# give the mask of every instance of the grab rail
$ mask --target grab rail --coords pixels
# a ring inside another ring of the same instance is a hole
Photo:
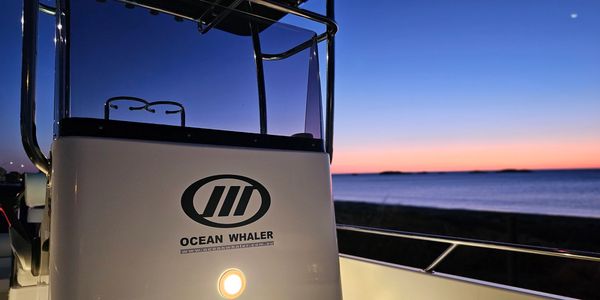
[[[458,238],[436,235],[410,232],[376,229],[368,227],[338,224],[336,228],[342,231],[356,232],[376,235],[433,242],[449,244],[449,246],[426,267],[421,270],[431,274],[437,266],[451,253],[457,248],[461,246],[489,249],[538,255],[596,262],[600,263],[600,253],[593,252],[569,250],[554,248],[524,245],[480,240],[474,239]]]
[[[25,0],[23,8],[23,18],[22,65],[21,84],[20,119],[21,137],[25,152],[34,165],[42,172],[48,175],[50,171],[50,161],[43,153],[38,143],[35,119],[36,97],[35,93],[36,81],[37,28],[38,24],[38,11],[46,8],[40,7],[39,0]]]
[[[110,120],[110,113],[111,109],[118,109],[117,105],[113,104],[113,102],[118,101],[130,101],[137,102],[143,104],[142,106],[131,106],[128,108],[130,111],[139,110],[145,110],[151,113],[155,113],[157,111],[150,107],[160,105],[171,105],[176,106],[180,109],[176,110],[166,110],[165,113],[168,114],[173,114],[180,113],[180,126],[185,128],[185,122],[186,116],[184,107],[181,103],[173,101],[158,101],[150,102],[144,99],[136,97],[128,96],[115,96],[117,97],[112,97],[107,100],[104,105],[104,120]]]

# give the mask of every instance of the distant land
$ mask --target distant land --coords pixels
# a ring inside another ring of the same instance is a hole
[[[460,173],[476,174],[497,173],[530,173],[534,171],[526,169],[502,169],[500,170],[483,171],[481,170],[464,171]],[[393,171],[384,171],[377,174],[382,175],[417,175],[428,174],[435,173],[433,174],[455,173],[459,172],[413,172]]]
[[[486,173],[530,173],[534,171],[527,169],[500,169],[502,170],[490,171],[482,171],[478,170],[470,171],[469,173],[473,174]]]
[[[375,173],[335,173],[332,175],[344,175],[348,176],[369,175],[414,175],[437,174],[451,174],[456,173],[479,174],[497,174],[526,173],[530,173],[540,171],[558,171],[563,169],[542,169],[538,170],[527,169],[509,168],[504,169],[490,170],[471,170],[449,171],[410,171],[390,170],[386,170],[381,172]],[[565,169],[563,170],[581,170],[579,169]],[[600,169],[600,168],[589,168],[592,169]]]
[[[434,172],[424,172],[426,171],[420,172],[412,172],[394,171],[382,171],[384,172],[380,172],[379,175],[408,175],[427,174],[432,173]],[[439,173],[440,172],[436,172],[434,173]]]

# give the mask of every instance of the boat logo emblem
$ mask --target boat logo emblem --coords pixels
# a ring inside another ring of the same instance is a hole
[[[184,192],[181,198],[181,206],[186,215],[196,222],[207,226],[221,228],[231,228],[243,226],[253,223],[263,217],[269,209],[271,201],[270,196],[266,188],[258,182],[250,178],[238,175],[215,175],[198,180],[191,184]],[[203,199],[204,207],[201,213],[196,209],[194,203],[195,199]],[[247,217],[247,213],[254,211],[249,206],[255,207],[254,212],[251,216]],[[233,220],[233,222],[225,222],[220,220]],[[241,189],[241,195],[238,201],[238,195]],[[256,206],[258,198],[260,200],[260,204]],[[202,197],[195,197],[198,193]]]

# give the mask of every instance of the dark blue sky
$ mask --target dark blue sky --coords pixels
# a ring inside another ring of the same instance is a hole
[[[513,167],[546,168],[600,166],[600,51],[600,2],[593,0],[465,0],[453,1],[431,0],[379,1],[337,0],[337,20],[341,28],[337,40],[337,79],[336,156],[333,169],[340,172],[373,171],[384,169],[454,169]],[[0,166],[7,167],[7,161],[24,161],[18,135],[18,97],[20,66],[20,0],[6,0],[0,3],[0,33],[4,38],[0,66],[0,109],[2,113],[0,139]],[[41,31],[38,80],[40,84],[38,121],[42,146],[47,149],[51,140],[52,72],[53,54],[49,49],[53,36],[49,17],[41,17],[47,26]],[[319,0],[311,0],[306,7],[323,11]]]

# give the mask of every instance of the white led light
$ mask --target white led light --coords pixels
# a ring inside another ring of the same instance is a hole
[[[225,293],[230,294],[236,294],[241,290],[242,286],[242,280],[240,276],[236,274],[233,274],[224,279],[224,289]]]
[[[246,286],[246,280],[244,275],[241,270],[232,268],[227,270],[223,272],[219,278],[218,285],[218,289],[220,294],[223,298],[230,299],[235,299],[239,297],[244,291]]]

